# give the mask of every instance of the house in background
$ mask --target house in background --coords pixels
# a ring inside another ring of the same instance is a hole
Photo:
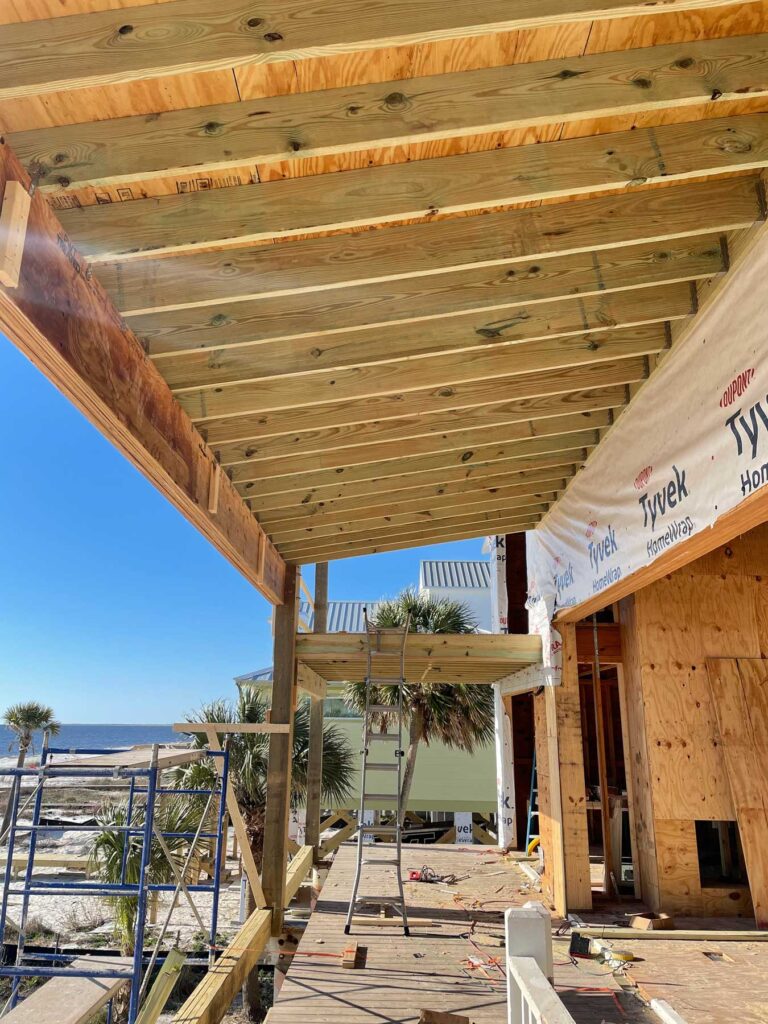
[[[420,746],[414,780],[408,807],[430,824],[451,823],[454,814],[462,815],[460,821],[466,824],[473,813],[487,817],[496,812],[497,807],[495,750],[492,743],[471,754],[448,749],[442,742]],[[420,564],[419,591],[433,597],[446,598],[467,604],[481,631],[490,631],[491,618],[490,568],[487,561],[422,560]],[[364,609],[374,616],[379,599],[370,601],[329,601],[327,631],[332,632],[364,633]],[[360,746],[360,718],[348,710],[340,695],[340,687],[330,687],[325,703],[325,717],[346,735],[354,750]],[[268,687],[272,681],[272,666],[235,677],[236,685],[250,684]],[[299,616],[309,631],[313,625],[313,610],[309,601],[301,601]],[[350,807],[358,808],[360,795],[358,774],[354,781]],[[386,809],[383,803],[369,802],[372,809]]]

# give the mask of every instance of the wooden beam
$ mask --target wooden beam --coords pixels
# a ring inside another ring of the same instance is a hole
[[[60,212],[65,229],[73,231],[84,254],[95,262],[140,259],[150,255],[397,222],[420,217],[485,210],[501,206],[663,182],[692,180],[713,174],[758,169],[768,164],[768,114],[747,114],[596,136],[313,176],[72,210]]]
[[[466,483],[483,487],[489,478],[516,476],[521,479],[524,473],[552,467],[565,467],[571,472],[582,465],[590,450],[599,440],[596,432],[587,445],[577,445],[558,452],[541,453],[499,462],[487,462],[474,465],[424,471],[417,475],[403,475],[364,481],[305,487],[300,486],[266,495],[261,494],[257,482],[242,484],[242,490],[246,493],[253,492],[254,497],[248,499],[255,513],[264,508],[281,508],[292,502],[308,504],[349,497],[380,496],[385,488],[401,491],[410,487],[418,488],[433,485],[441,486],[447,483]]]
[[[499,0],[479,0],[469,7],[456,7],[437,0],[423,0],[416,6],[384,0],[350,0],[330,9],[316,10],[305,0],[265,0],[259,5],[258,17],[251,16],[252,8],[241,0],[221,0],[213,10],[207,0],[178,0],[160,5],[98,12],[4,26],[0,65],[0,100],[190,72],[230,68],[255,63],[278,62],[399,45],[471,37],[519,29],[649,14],[648,6],[638,0],[547,0],[510,7]],[[720,7],[726,0],[674,0],[675,11]]]
[[[312,701],[312,707],[319,701],[323,700],[327,691],[327,685],[325,680],[320,677],[307,665],[298,661],[297,668],[297,684],[298,688],[309,695]]]
[[[601,53],[363,85],[164,112],[149,120],[144,115],[14,133],[10,140],[20,158],[40,171],[40,187],[57,192],[92,186],[141,182],[144,192],[154,179],[205,173],[261,163],[301,159],[392,146],[626,114],[705,104],[716,89],[720,102],[768,94],[768,36],[762,35],[680,42],[619,52]]]
[[[94,956],[84,956],[73,960],[71,964],[72,971],[105,970],[116,969],[124,972],[122,977],[101,977],[63,976],[51,978],[43,985],[30,992],[15,1008],[4,1015],[9,1024],[44,1024],[48,1021],[54,1021],[58,1024],[87,1024],[115,996],[119,989],[129,983],[131,962],[129,958],[110,958]]]
[[[217,251],[179,254],[160,260],[144,260],[100,266],[99,276],[121,310],[132,315],[225,303],[229,308],[236,300],[278,298],[354,285],[401,281],[451,272],[459,289],[462,274],[505,265],[530,278],[538,259],[611,249],[632,244],[663,242],[745,228],[763,217],[756,176],[647,190],[632,190],[613,196],[545,206],[384,229],[380,232],[318,237],[268,247],[260,246]],[[440,304],[451,300],[441,295]]]
[[[257,964],[270,936],[271,915],[269,910],[257,910],[246,921],[221,955],[173,1017],[173,1024],[219,1024],[229,1009],[234,998],[250,972]]]
[[[290,435],[271,436],[232,444],[218,449],[221,458],[231,465],[255,458],[274,458],[314,452],[326,452],[355,449],[387,445],[401,445],[411,450],[411,443],[436,443],[443,437],[446,443],[463,436],[476,435],[514,423],[574,413],[589,413],[597,410],[622,406],[629,398],[629,384],[642,381],[646,376],[646,365],[642,358],[610,365],[618,381],[614,385],[552,396],[474,407],[445,413],[362,424],[359,429],[344,430],[339,428],[320,431],[299,431]],[[634,372],[619,372],[628,362],[634,366]],[[601,363],[596,369],[598,375],[605,365]]]
[[[187,957],[180,949],[174,947],[167,952],[163,963],[149,991],[136,1020],[136,1024],[156,1024],[165,1007],[169,997],[178,980]]]
[[[303,845],[292,859],[287,869],[283,904],[286,909],[298,891],[305,878],[312,867],[314,851],[312,845]]]
[[[490,423],[500,410],[515,412],[528,408],[544,416],[567,411],[567,393],[598,390],[608,386],[633,383],[646,378],[649,372],[648,356],[642,355],[568,368],[517,375],[507,373],[482,381],[380,396],[367,399],[327,403],[302,409],[300,424],[293,409],[206,420],[200,429],[230,463],[254,455],[252,444],[260,445],[267,454],[279,454],[286,439],[318,434],[321,448],[347,447],[356,441],[400,440],[440,430],[440,422],[460,429],[465,418],[467,425]],[[557,410],[557,402],[565,403],[566,408]],[[274,439],[275,450],[269,448],[270,439]]]
[[[599,655],[596,662],[594,652],[591,663],[598,770],[601,828],[603,851],[603,892],[609,896],[618,895],[618,878],[614,881],[611,877],[613,862],[611,823],[611,813],[608,783],[608,769],[606,747],[606,727],[603,706],[603,696],[602,677],[598,671]],[[576,642],[577,652],[578,657],[578,643]]]
[[[288,723],[291,728],[289,734],[273,734],[270,739],[267,775],[267,793],[264,832],[264,847],[262,871],[262,882],[267,906],[272,912],[272,935],[280,934],[283,922],[283,897],[286,877],[288,828],[291,785],[291,773],[296,677],[296,639],[298,612],[298,571],[290,567],[286,570],[284,603],[274,610],[274,646],[271,720],[278,724]]]
[[[408,527],[419,525],[440,527],[444,521],[462,515],[490,512],[501,508],[518,511],[522,514],[529,508],[537,509],[552,504],[557,498],[557,489],[515,497],[506,497],[502,494],[493,495],[486,499],[471,502],[461,501],[445,506],[434,503],[422,504],[417,512],[399,512],[397,505],[393,504],[391,512],[377,517],[358,516],[353,513],[343,522],[327,524],[323,518],[316,520],[310,525],[287,527],[272,526],[269,531],[272,540],[279,547],[286,544],[337,539],[342,540],[350,534],[359,534],[362,528],[375,533],[393,528]]]
[[[217,514],[208,513],[209,482],[215,461],[212,451],[204,443],[131,332],[125,328],[111,302],[61,228],[44,198],[36,192],[31,199],[27,237],[34,242],[25,246],[18,286],[10,291],[0,285],[0,329],[240,572],[274,603],[282,600],[283,563],[227,478],[221,480]],[[21,182],[28,191],[31,181],[8,146],[0,143],[0,193],[8,182]],[[271,550],[267,573],[264,568],[266,549]]]
[[[292,507],[261,514],[258,520],[270,534],[293,533],[341,524],[371,522],[391,514],[422,513],[425,517],[455,507],[477,506],[493,500],[502,502],[539,497],[545,492],[562,490],[569,476],[555,476],[556,470],[544,470],[532,475],[541,479],[524,482],[514,475],[502,478],[499,483],[488,485],[484,482],[459,489],[458,485],[446,485],[447,493],[442,493],[443,488],[435,488],[425,493],[417,492],[415,497],[409,497],[411,492],[391,492],[358,500],[361,504],[346,507],[332,502],[333,511],[322,508],[311,513],[300,514],[300,510]]]
[[[479,445],[470,450],[458,450],[387,461],[350,466],[346,470],[322,469],[312,472],[301,472],[288,476],[260,476],[250,473],[256,494],[281,493],[294,489],[298,483],[307,488],[321,487],[337,482],[342,475],[346,482],[379,481],[408,474],[420,474],[437,469],[445,470],[460,469],[465,472],[471,464],[491,465],[536,455],[547,455],[579,447],[596,445],[599,441],[599,427],[605,427],[610,419],[607,413],[597,413],[588,418],[575,417],[570,429],[552,436],[531,437],[494,445]]]
[[[307,773],[305,831],[305,840],[312,848],[315,861],[319,860],[323,759],[324,723],[324,705],[322,699],[312,701],[310,709],[308,762]],[[328,602],[328,562],[319,562],[315,567],[314,606],[313,632],[319,634],[327,632]]]
[[[631,327],[683,317],[694,311],[695,282],[685,281],[591,296],[578,294],[548,302],[525,304],[455,316],[439,316],[411,323],[371,324],[359,329],[270,341],[258,340],[233,346],[219,345],[187,353],[157,356],[156,363],[174,392],[214,389],[224,385],[328,371],[450,353],[459,350],[469,352],[498,343],[530,342],[622,327]],[[700,277],[709,277],[725,269],[720,242],[709,248],[706,271],[702,264]]]
[[[408,472],[408,460],[419,457],[440,459],[435,465],[454,464],[457,458],[465,464],[480,451],[480,458],[491,455],[491,446],[503,446],[513,442],[558,436],[591,428],[597,429],[608,426],[613,420],[612,408],[618,410],[627,398],[623,389],[616,397],[616,403],[606,408],[510,424],[484,430],[475,429],[440,438],[415,439],[400,446],[390,444],[366,446],[322,452],[272,459],[253,459],[231,467],[232,478],[237,484],[250,480],[264,481],[302,474],[307,481],[329,470],[341,470],[347,479]],[[425,468],[434,468],[433,463],[423,462]]]
[[[177,393],[177,400],[196,422],[205,422],[208,418],[309,407],[319,405],[477,382],[503,376],[530,374],[617,359],[656,354],[669,346],[669,339],[665,321],[641,325],[533,341],[524,344],[487,342],[472,350],[450,352],[439,357],[422,356],[386,363],[318,372],[300,376],[256,380],[217,389]]]
[[[0,285],[10,288],[16,288],[19,282],[21,265],[24,251],[31,198],[29,191],[20,181],[6,180],[0,207]]]
[[[282,550],[287,562],[299,564],[372,553],[382,550],[398,550],[402,548],[485,536],[492,533],[518,532],[532,528],[546,510],[545,505],[514,511],[498,510],[494,512],[479,512],[475,515],[452,518],[439,524],[391,530],[369,535],[364,531],[342,539],[321,539],[317,541],[283,545]]]
[[[599,622],[597,626],[599,659],[602,666],[613,666],[622,663],[623,659],[621,636],[622,625],[618,622],[612,623]],[[594,633],[592,621],[576,623],[576,634],[577,656],[579,664],[593,664],[595,659],[594,648]]]

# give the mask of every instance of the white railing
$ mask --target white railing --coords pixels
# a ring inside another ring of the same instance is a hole
[[[510,908],[505,915],[507,980],[508,1024],[576,1024],[553,988],[553,963],[550,915],[541,904],[531,902],[520,908]]]

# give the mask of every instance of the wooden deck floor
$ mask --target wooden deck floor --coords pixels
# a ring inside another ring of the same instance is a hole
[[[411,928],[409,939],[397,927],[355,926],[351,939],[368,949],[365,969],[347,970],[326,954],[340,953],[351,941],[342,934],[354,867],[354,848],[341,847],[273,1009],[268,1013],[267,1024],[410,1024],[418,1020],[421,1008],[461,1013],[479,1024],[500,1024],[506,1020],[506,986],[500,967],[471,967],[470,956],[486,964],[502,956],[503,908],[522,904],[532,898],[527,877],[518,866],[490,848],[447,846],[405,846],[403,857],[404,875],[427,864],[441,875],[454,874],[460,877],[456,885],[406,883],[406,892]],[[569,962],[566,941],[555,943],[555,981],[567,1006],[579,1024],[644,1024],[659,1021],[632,996],[626,993],[608,971],[591,961]],[[391,868],[370,867],[361,894],[384,895],[395,892],[396,879]]]

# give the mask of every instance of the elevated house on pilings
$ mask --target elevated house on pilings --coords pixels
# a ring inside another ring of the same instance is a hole
[[[650,910],[768,920],[765,582],[768,506],[768,328],[764,300],[768,261],[765,172],[768,162],[768,4],[721,0],[476,2],[341,0],[320,6],[303,0],[38,1],[5,4],[0,15],[0,328],[276,609],[265,853],[258,913],[187,1007],[185,1021],[218,1021],[261,948],[281,932],[286,896],[319,850],[319,773],[311,773],[308,854],[289,871],[287,831],[292,721],[297,689],[321,701],[330,681],[363,676],[360,638],[297,633],[300,566],[489,534],[506,538],[508,635],[414,640],[406,661],[413,678],[498,683],[513,719],[533,721],[537,758],[543,884],[558,913],[585,909],[627,884]]]

